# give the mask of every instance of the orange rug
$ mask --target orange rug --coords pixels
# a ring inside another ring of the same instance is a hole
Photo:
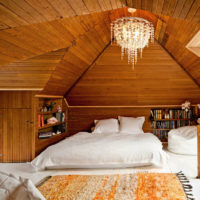
[[[186,179],[181,173],[178,178],[177,174],[163,173],[136,173],[138,174],[96,175],[60,175],[51,177],[43,183],[38,186],[38,188],[43,195],[47,200],[187,200],[187,196],[191,194],[184,193],[184,188],[189,191],[191,191],[191,187],[188,188],[188,181]],[[182,182],[187,183],[184,187],[181,182],[180,182],[182,178]]]

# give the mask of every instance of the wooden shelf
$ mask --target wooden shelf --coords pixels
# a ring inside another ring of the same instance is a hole
[[[38,131],[39,130],[51,127],[56,126],[67,122],[65,121],[63,122],[56,122],[58,123],[44,125],[43,127],[38,127]]]
[[[38,143],[42,143],[48,141],[46,140],[50,141],[55,139],[56,138],[61,138],[65,136],[66,138],[66,133],[59,133],[61,134],[52,135],[51,137],[47,138],[38,138]]]
[[[151,121],[174,121],[183,120],[187,121],[188,120],[192,120],[189,118],[185,118],[187,119],[180,118],[182,119],[154,119]]]
[[[56,110],[52,111],[42,112],[38,112],[38,114],[45,115],[53,114],[59,112]]]
[[[156,128],[158,129],[150,129],[153,130],[170,130],[175,128],[166,129],[162,129]]]
[[[38,112],[38,114],[44,115],[48,115],[56,113],[58,113],[58,111],[56,110],[52,111],[42,112]],[[65,113],[66,111],[65,110],[61,111]]]

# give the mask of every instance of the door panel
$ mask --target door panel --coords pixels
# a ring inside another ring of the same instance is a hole
[[[29,123],[32,121],[32,114],[31,109],[7,109],[4,115],[3,124],[4,122],[3,131],[3,146],[4,154],[3,161],[6,162],[22,162],[29,161],[31,160],[32,150],[32,135],[33,125]]]

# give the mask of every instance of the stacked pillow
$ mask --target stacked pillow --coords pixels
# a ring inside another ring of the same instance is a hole
[[[139,117],[135,118],[131,117],[125,117],[119,116],[117,121],[117,119],[109,118],[111,119],[96,120],[94,121],[95,125],[94,130],[93,129],[92,133],[124,133],[137,134],[144,133],[142,128],[145,120],[145,117]]]

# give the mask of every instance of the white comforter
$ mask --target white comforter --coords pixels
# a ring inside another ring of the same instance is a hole
[[[36,170],[40,170],[58,168],[102,168],[125,167],[136,167],[140,166],[153,165],[161,167],[166,163],[167,155],[162,149],[162,143],[154,135],[150,133],[138,134],[124,134],[115,133],[93,134],[85,132],[81,132],[77,134],[49,147],[33,160],[31,164]]]
[[[5,172],[0,172],[0,200],[45,200],[45,199],[39,191],[34,185],[31,181],[31,180],[20,177],[17,177],[11,174],[3,173]]]

